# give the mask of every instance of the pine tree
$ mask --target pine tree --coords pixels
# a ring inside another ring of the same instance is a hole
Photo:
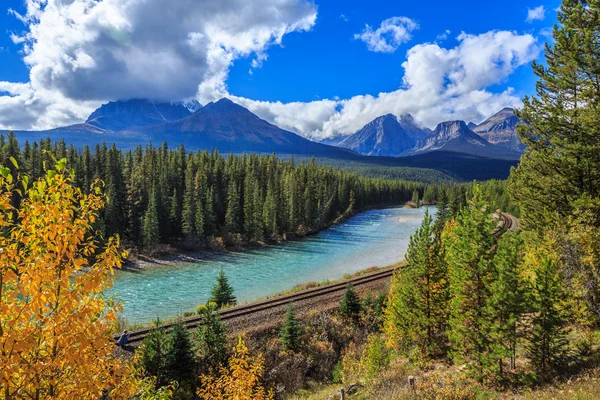
[[[299,351],[303,332],[299,321],[297,320],[294,308],[291,304],[289,304],[283,324],[279,332],[279,337],[282,344],[285,350],[292,351]]]
[[[420,206],[419,193],[417,189],[416,188],[413,192],[412,197],[412,204],[413,202],[415,206],[418,207]]]
[[[160,232],[158,212],[157,205],[158,200],[157,199],[156,192],[153,190],[149,200],[148,207],[144,215],[143,224],[143,240],[145,249],[150,249],[157,245],[160,241]]]
[[[226,231],[231,234],[234,233],[241,233],[241,209],[240,198],[238,189],[236,181],[232,179],[230,182],[228,192],[228,200],[225,220],[226,226]]]
[[[180,383],[189,383],[194,377],[194,366],[195,362],[189,333],[182,322],[180,321],[176,323],[168,334],[168,353],[165,366],[169,381],[176,381]]]
[[[468,207],[463,208],[456,219],[456,223],[448,227],[444,233],[445,258],[449,268],[448,272],[450,289],[449,316],[449,330],[448,335],[451,345],[453,358],[458,362],[469,362],[478,378],[482,379],[490,363],[489,355],[491,343],[489,334],[492,318],[486,305],[491,294],[491,283],[494,277],[494,270],[492,262],[492,249],[495,243],[491,233],[495,226],[489,207],[481,200],[481,188],[476,184],[473,189],[474,196]]]
[[[599,1],[564,0],[557,15],[558,23],[554,28],[552,44],[546,44],[544,64],[533,63],[534,72],[538,78],[535,96],[523,99],[523,108],[515,113],[522,122],[517,128],[520,139],[527,146],[518,167],[511,172],[509,190],[521,209],[520,227],[527,233],[526,238],[534,236],[541,241],[548,231],[563,231],[563,241],[558,243],[564,253],[578,253],[577,259],[570,263],[571,267],[562,273],[566,281],[572,316],[578,323],[589,326],[597,326],[600,320],[600,258],[596,249],[600,248],[600,159],[597,155],[600,147],[600,56],[600,5]],[[528,246],[536,245],[532,242]]]
[[[195,351],[198,358],[198,363],[204,373],[211,373],[216,371],[224,365],[227,360],[227,337],[222,323],[219,316],[216,303],[209,302],[204,306],[200,306],[196,309],[200,315],[201,319],[200,323],[194,335],[194,341]]]
[[[156,378],[155,384],[155,388],[159,388],[169,384],[169,373],[167,367],[167,362],[169,355],[169,345],[168,337],[164,329],[160,325],[160,320],[155,320],[155,326],[144,339],[143,343],[140,349],[141,355],[138,360],[138,368],[140,368],[145,376]]]
[[[357,319],[362,309],[360,299],[357,293],[354,289],[351,283],[348,283],[346,290],[342,299],[340,303],[340,314],[345,317],[350,318]]]
[[[509,360],[508,365],[513,371],[516,367],[517,343],[520,336],[517,328],[517,324],[525,311],[527,287],[523,271],[523,242],[518,234],[505,234],[499,241],[492,263],[495,269],[495,276],[490,289],[491,296],[488,300],[488,314],[493,318],[491,329],[492,353],[491,357],[495,362],[495,374],[501,379],[505,377],[505,360]]]
[[[546,43],[545,64],[533,62],[533,68],[538,80],[536,87],[536,97],[524,97],[523,108],[516,113],[523,123],[517,127],[520,138],[527,147],[519,165],[511,175],[511,193],[519,202],[522,212],[521,224],[524,229],[535,231],[541,226],[549,226],[554,221],[563,221],[580,210],[591,209],[595,216],[594,226],[600,226],[600,160],[597,155],[600,144],[600,93],[600,4],[596,1],[564,0],[557,16],[558,23],[553,32],[553,44]],[[545,210],[555,210],[554,214],[546,213]]]
[[[386,311],[385,330],[388,342],[392,347],[399,348],[408,354],[415,345],[423,356],[432,356],[441,354],[445,349],[447,340],[446,336],[448,291],[447,282],[447,272],[444,261],[439,258],[439,252],[436,247],[436,242],[440,238],[434,234],[432,220],[427,210],[421,226],[411,238],[406,256],[407,265],[396,272],[392,279]]]
[[[217,282],[212,288],[210,297],[209,302],[214,302],[219,309],[226,306],[235,305],[237,301],[234,295],[233,287],[229,284],[228,279],[222,269],[217,277]]]
[[[182,230],[185,235],[191,235],[195,234],[195,215],[197,208],[195,201],[195,195],[194,170],[192,162],[188,162],[185,174],[185,189],[183,201],[182,220]]]
[[[555,240],[549,235],[546,240],[534,249],[530,249],[527,256],[529,266],[535,273],[535,279],[532,289],[532,309],[534,317],[532,323],[531,331],[528,338],[527,354],[540,378],[546,378],[561,365],[565,358],[567,347],[567,341],[566,320],[563,305],[566,298],[566,294],[560,274]]]

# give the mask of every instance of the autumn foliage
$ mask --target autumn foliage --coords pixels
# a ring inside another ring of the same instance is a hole
[[[269,400],[274,398],[272,391],[266,391],[260,381],[264,368],[264,360],[262,356],[253,357],[249,355],[249,352],[242,338],[240,337],[237,345],[234,349],[234,354],[229,360],[229,367],[221,369],[218,377],[203,375],[201,379],[203,383],[201,388],[198,391],[198,396],[206,400]]]
[[[120,267],[122,258],[118,251],[119,237],[110,238],[101,245],[94,229],[94,224],[104,204],[100,189],[96,184],[88,195],[73,185],[73,175],[66,172],[66,160],[57,161],[55,169],[47,171],[45,176],[31,184],[26,176],[15,176],[19,166],[12,159],[15,168],[0,168],[0,333],[0,399],[35,398],[77,399],[98,398],[109,392],[112,399],[130,396],[131,381],[122,377],[132,376],[129,366],[114,357],[114,345],[111,341],[111,330],[118,308],[104,293],[112,283],[113,268]]]

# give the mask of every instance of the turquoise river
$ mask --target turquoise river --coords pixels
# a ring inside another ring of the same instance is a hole
[[[388,208],[379,210],[370,210],[352,217],[342,224],[334,226],[315,235],[303,239],[241,252],[212,253],[191,262],[182,262],[140,269],[119,271],[113,290],[123,301],[123,316],[130,323],[147,323],[158,317],[162,319],[174,317],[195,309],[196,305],[205,303],[219,271],[223,269],[234,289],[239,302],[248,302],[289,289],[304,282],[336,279],[372,266],[385,266],[401,261],[404,257],[411,234],[417,229],[425,213],[425,209]]]

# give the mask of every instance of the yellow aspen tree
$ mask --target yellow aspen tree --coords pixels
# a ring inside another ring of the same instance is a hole
[[[249,352],[242,337],[239,337],[238,343],[234,349],[234,353],[229,360],[229,367],[220,369],[218,376],[204,375],[201,376],[202,385],[197,393],[199,397],[205,400],[272,400],[274,397],[272,390],[268,391],[263,387],[260,381],[264,370],[264,360],[262,356],[253,357],[249,355]]]
[[[138,387],[130,366],[114,356],[114,345],[111,341],[111,330],[119,307],[105,294],[112,284],[114,268],[121,266],[122,255],[118,251],[119,237],[110,238],[100,247],[97,234],[92,227],[105,203],[98,184],[88,195],[73,185],[73,174],[67,173],[65,159],[56,162],[55,169],[47,171],[44,177],[30,184],[28,177],[13,177],[8,167],[0,169],[0,399],[92,399],[107,394],[114,399],[127,397]]]

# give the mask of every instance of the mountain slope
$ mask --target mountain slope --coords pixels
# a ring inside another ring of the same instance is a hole
[[[101,106],[90,115],[85,123],[101,129],[111,131],[118,131],[137,126],[147,126],[162,123],[166,121],[172,121],[187,117],[191,114],[188,108],[182,103],[159,103],[141,99],[134,100],[110,102]]]
[[[391,114],[388,114],[377,118],[366,125],[361,129],[340,142],[339,146],[353,150],[363,155],[376,156],[395,156],[410,148],[414,145],[414,141],[401,126],[395,116]]]
[[[218,149],[223,152],[250,152],[325,155],[323,154],[339,155],[348,154],[349,151],[314,142],[282,129],[263,120],[245,108],[227,99],[221,99],[215,103],[211,102],[193,114],[185,118],[152,126],[132,128],[123,132],[126,136],[133,136],[146,135],[150,140],[161,141],[166,141],[170,144],[177,145],[183,142],[188,149]]]
[[[450,121],[440,123],[432,133],[425,139],[417,143],[414,149],[408,152],[411,154],[416,154],[441,150],[449,152],[455,152],[484,157],[509,159],[518,158],[519,154],[508,149],[501,148],[490,143],[468,128],[464,121]]]
[[[376,156],[396,156],[414,147],[416,143],[426,137],[429,132],[418,127],[410,114],[398,119],[393,114],[386,114],[375,119],[353,134],[341,141],[337,146],[353,150],[363,155]]]
[[[489,142],[498,146],[519,152],[523,151],[525,147],[520,140],[516,131],[516,126],[521,122],[514,114],[514,110],[511,108],[504,108],[504,109],[495,114],[491,117],[474,128],[472,130],[478,134]]]

